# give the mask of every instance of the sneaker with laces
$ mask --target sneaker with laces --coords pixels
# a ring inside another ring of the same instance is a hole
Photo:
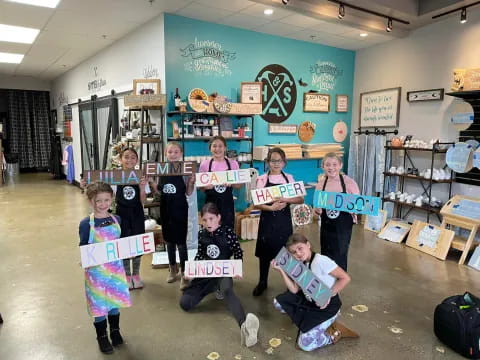
[[[140,278],[139,275],[136,275],[132,276],[132,281],[134,289],[142,289],[144,287],[144,283],[143,282]]]
[[[245,347],[250,347],[255,345],[258,340],[259,320],[257,316],[251,313],[248,313],[244,322],[241,326],[241,344],[247,346]]]
[[[132,277],[127,275],[126,278],[129,289],[129,290],[133,290],[134,289],[133,280],[132,282]]]

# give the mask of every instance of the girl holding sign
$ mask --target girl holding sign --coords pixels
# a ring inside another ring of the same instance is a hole
[[[90,267],[85,269],[85,285],[88,313],[94,317],[94,325],[96,330],[98,344],[102,353],[113,353],[113,347],[123,343],[123,339],[120,333],[119,324],[119,307],[131,307],[129,289],[122,260],[112,262]],[[80,246],[95,243],[109,241],[120,238],[121,231],[120,224],[120,218],[109,213],[113,197],[113,191],[108,184],[100,182],[88,185],[86,189],[87,196],[93,208],[93,213],[81,221],[79,226]],[[110,327],[110,334],[111,344],[107,335],[107,314]]]
[[[235,212],[234,207],[233,193],[232,188],[241,188],[243,184],[226,184],[222,185],[210,185],[200,188],[205,191],[206,197],[205,204],[210,202],[216,204],[222,217],[222,224],[228,226],[233,229],[234,225]],[[221,136],[215,136],[210,140],[209,149],[212,155],[212,159],[202,161],[199,168],[199,172],[209,172],[233,170],[240,169],[236,160],[230,160],[225,157],[227,146],[225,138]]]
[[[169,262],[169,274],[167,278],[167,283],[174,283],[178,278],[176,260],[176,249],[178,249],[180,261],[181,281],[180,288],[182,289],[188,284],[184,277],[185,263],[188,259],[187,245],[186,245],[188,222],[188,209],[187,196],[191,195],[193,191],[195,179],[194,175],[189,177],[175,176],[161,176],[158,185],[152,183],[152,188],[155,192],[160,191],[160,203],[162,231],[166,244]],[[168,162],[182,161],[183,150],[178,142],[169,142],[166,147],[165,152]]]
[[[275,259],[271,262],[273,268],[279,272],[288,290],[274,298],[274,307],[281,312],[288,315],[299,329],[297,344],[303,351],[311,351],[329,344],[334,344],[343,337],[359,337],[357,334],[335,321],[338,316],[341,304],[338,294],[350,281],[349,275],[337,265],[334,261],[327,257],[313,252],[309,241],[302,234],[296,233],[289,237],[286,247],[296,260],[308,264],[308,268],[326,285],[331,289],[332,295],[326,304],[318,304],[293,281],[277,263]]]
[[[352,231],[353,224],[357,221],[356,215],[342,211],[332,210],[324,210],[318,208],[314,210],[321,217],[321,227],[320,234],[321,254],[329,257],[337,263],[343,270],[347,271],[348,252]],[[334,153],[327,153],[322,162],[322,166],[324,173],[316,187],[317,190],[332,192],[339,192],[353,194],[360,194],[358,186],[354,180],[347,176],[340,174],[343,164],[341,157]]]
[[[249,347],[257,344],[257,336],[259,325],[259,320],[255,315],[250,313],[246,315],[242,305],[234,292],[232,278],[196,278],[192,280],[190,285],[184,289],[180,301],[180,307],[187,312],[191,310],[200,303],[202,299],[210,293],[214,292],[219,288],[227,302],[227,306],[234,316],[241,330],[241,343]],[[199,232],[198,239],[198,250],[194,261],[201,260],[223,260],[230,259],[232,255],[236,259],[243,260],[243,253],[235,233],[232,228],[221,224],[221,215],[216,205],[212,203],[206,203],[203,207],[201,213],[204,228]]]
[[[259,281],[253,292],[253,296],[259,296],[267,289],[270,262],[278,253],[285,244],[288,238],[293,232],[291,217],[290,204],[299,204],[303,203],[303,197],[296,197],[287,199],[283,198],[277,199],[271,204],[265,204],[256,206],[261,212],[255,254],[259,259]],[[265,174],[257,178],[256,188],[261,188],[295,182],[294,178],[289,174],[284,173],[283,170],[287,162],[285,152],[279,148],[273,148],[268,151],[266,162],[267,161],[270,170]]]

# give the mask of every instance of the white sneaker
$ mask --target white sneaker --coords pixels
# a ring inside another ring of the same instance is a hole
[[[248,347],[254,346],[258,340],[259,320],[257,316],[251,313],[248,313],[244,322],[241,326],[241,345],[245,344],[247,348]]]

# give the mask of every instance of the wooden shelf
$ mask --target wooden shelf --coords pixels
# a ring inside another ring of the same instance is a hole
[[[197,136],[193,137],[187,137],[183,138],[181,137],[177,138],[173,137],[168,137],[169,142],[170,141],[207,141],[213,138],[213,136],[206,137],[204,136]],[[225,137],[225,140],[238,141],[253,141],[252,137]]]
[[[389,198],[383,198],[383,201],[386,202],[392,202],[396,204],[404,206],[409,207],[415,208],[420,210],[427,211],[433,213],[440,213],[441,208],[436,208],[429,206],[425,205],[421,206],[418,206],[413,203],[409,204],[411,203],[402,202],[398,200],[392,200]]]
[[[252,117],[256,115],[252,114],[243,114],[227,113],[207,112],[203,112],[187,111],[183,112],[177,111],[169,111],[168,113],[167,111],[167,116],[171,117],[171,116],[187,114],[188,115],[196,115],[217,116],[228,116],[247,117]]]
[[[425,148],[421,148],[403,147],[385,146],[386,149],[393,150],[406,150],[421,151],[425,151],[439,153],[446,153],[448,149],[441,149]]]
[[[384,171],[384,175],[387,176],[394,176],[406,178],[415,179],[428,182],[431,180],[420,176],[419,176],[408,174],[401,174],[403,175],[393,173],[385,172]],[[451,179],[445,180],[433,180],[432,178],[432,182],[435,183],[452,183],[455,181]]]
[[[146,202],[148,203],[144,204],[144,208],[149,208],[156,207],[160,206],[160,202]]]

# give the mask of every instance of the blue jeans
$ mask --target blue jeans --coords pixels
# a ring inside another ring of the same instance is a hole
[[[119,315],[119,310],[118,308],[114,308],[108,312],[108,314],[109,316],[114,315]],[[94,323],[102,322],[102,321],[106,320],[106,316],[101,316],[99,317],[94,317]]]

